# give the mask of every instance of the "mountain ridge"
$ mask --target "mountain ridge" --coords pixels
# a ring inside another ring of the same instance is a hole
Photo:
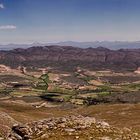
[[[62,41],[64,42],[48,43],[42,43],[36,42],[28,44],[24,43],[26,44],[18,44],[14,43],[8,44],[0,44],[0,49],[3,50],[11,50],[17,48],[28,48],[34,46],[48,46],[52,45],[67,46],[72,46],[82,48],[87,48],[89,47],[96,48],[100,46],[104,46],[106,48],[115,50],[122,49],[136,49],[140,48],[140,41],[129,41],[131,42],[127,41],[98,41],[88,42],[84,42],[68,41]]]
[[[73,69],[78,66],[93,68],[104,69],[108,68],[111,69],[128,69],[136,70],[140,65],[140,49],[129,49],[111,50],[103,47],[93,48],[81,48],[69,46],[62,46],[55,45],[51,46],[47,46],[41,47],[43,46],[32,47],[25,49],[20,48],[7,51],[0,51],[0,63],[3,64],[14,67],[18,67],[20,65],[26,66],[43,67],[50,66],[54,67],[58,69],[64,69],[66,68]]]

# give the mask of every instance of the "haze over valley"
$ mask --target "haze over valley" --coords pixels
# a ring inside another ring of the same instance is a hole
[[[18,48],[27,48],[35,46],[48,46],[52,45],[65,46],[70,46],[82,48],[87,48],[92,47],[90,48],[104,47],[112,50],[127,49],[139,49],[140,47],[140,41],[98,41],[88,42],[84,42],[68,41],[63,41],[65,42],[51,43],[40,43],[36,42],[28,44],[18,44],[14,43],[10,44],[0,44],[0,50],[10,50]]]

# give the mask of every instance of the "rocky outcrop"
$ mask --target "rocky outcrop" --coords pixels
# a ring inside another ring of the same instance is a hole
[[[112,127],[107,123],[103,121],[98,121],[94,118],[93,117],[73,116],[69,116],[67,117],[55,118],[51,118],[33,122],[32,123],[28,123],[24,125],[14,125],[10,134],[8,138],[8,140],[34,140],[32,139],[39,140],[48,140],[46,139],[52,140],[50,139],[65,140],[83,139],[96,140],[124,140],[133,139],[137,140],[140,139],[140,137],[138,133],[134,133],[134,132],[127,128],[121,129],[119,129]]]
[[[15,120],[10,116],[6,113],[4,112],[0,112],[0,137],[2,134],[3,138],[3,139],[7,137],[8,133],[10,133],[11,129],[11,128],[15,123],[18,124],[16,123],[20,123]],[[2,139],[1,136],[0,139]]]

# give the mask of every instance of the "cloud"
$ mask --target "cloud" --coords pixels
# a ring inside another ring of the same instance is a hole
[[[1,2],[0,4],[0,9],[4,9],[5,8],[3,4]]]
[[[2,25],[1,27],[0,25],[0,30],[12,30],[18,28],[14,25]]]

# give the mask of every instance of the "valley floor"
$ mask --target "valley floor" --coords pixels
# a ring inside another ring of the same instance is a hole
[[[42,135],[46,137],[47,136],[49,140],[71,140],[75,139],[84,140],[130,140],[139,140],[140,138],[140,75],[133,72],[124,72],[120,73],[109,70],[103,71],[93,71],[79,67],[73,72],[65,72],[53,70],[44,74],[39,69],[35,70],[23,72],[17,69],[11,69],[0,73],[0,138],[3,137],[7,140],[28,140],[25,135],[32,136],[31,140],[35,137],[39,138],[35,140],[41,140]],[[86,123],[91,120],[90,126],[84,128],[82,127],[88,124]],[[104,124],[109,125],[109,128],[104,128]],[[10,135],[11,139],[6,138]],[[32,129],[32,133],[28,131]],[[63,135],[59,135],[61,131]],[[82,122],[79,122],[81,118]],[[96,133],[96,139],[94,136]],[[103,125],[100,124],[101,121]],[[80,128],[77,127],[78,124]],[[64,131],[69,131],[68,133]],[[94,121],[95,118],[96,124]],[[45,130],[41,130],[45,128]]]

